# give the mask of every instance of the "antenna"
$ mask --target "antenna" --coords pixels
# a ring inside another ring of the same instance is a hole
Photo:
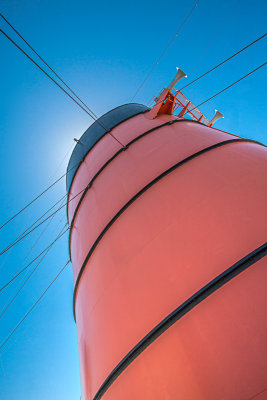
[[[82,143],[79,139],[75,138],[73,140],[78,144],[82,144]]]
[[[170,84],[167,89],[170,91],[172,90],[179,80],[180,80],[185,77],[187,77],[186,73],[179,68],[177,67],[176,66],[177,72],[175,77]]]

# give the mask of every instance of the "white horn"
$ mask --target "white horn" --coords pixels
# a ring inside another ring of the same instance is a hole
[[[177,72],[175,77],[170,84],[167,89],[170,91],[172,90],[179,80],[180,80],[184,77],[187,77],[186,73],[181,70],[180,68],[176,67],[177,71]]]
[[[215,122],[221,118],[224,118],[224,115],[222,113],[215,109],[215,114],[211,120],[209,126],[211,127]]]

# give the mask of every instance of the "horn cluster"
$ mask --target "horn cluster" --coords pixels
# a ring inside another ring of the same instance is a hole
[[[171,91],[175,86],[182,78],[187,77],[186,73],[181,69],[177,67],[176,66],[177,71],[176,75],[167,88],[168,91]],[[224,115],[219,111],[215,109],[215,114],[208,125],[210,127],[212,127],[215,122],[221,118],[224,118]]]
[[[172,90],[179,80],[180,80],[185,77],[187,77],[186,73],[181,70],[180,68],[176,67],[177,71],[175,78],[174,78],[170,84],[167,89],[170,91]]]
[[[221,118],[224,118],[224,115],[219,111],[215,109],[215,114],[211,120],[209,126],[211,127],[215,122]]]

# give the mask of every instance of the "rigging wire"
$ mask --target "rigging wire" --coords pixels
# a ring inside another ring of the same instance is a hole
[[[47,220],[50,218],[71,201],[87,189],[87,187],[90,187],[90,182],[87,186],[70,199],[67,203],[60,207],[51,214],[44,220],[36,226],[31,230],[26,233],[25,235],[14,241],[1,252],[0,251],[0,256],[10,249],[19,242],[23,239],[29,234],[41,225]],[[190,112],[197,108],[206,103],[215,97],[224,92],[238,83],[247,77],[266,65],[267,64],[266,62],[261,65],[247,74],[242,77],[225,88],[215,94],[209,98],[198,105],[189,110],[184,114],[187,114],[190,110]]]
[[[18,290],[17,289],[16,293],[8,303],[1,311],[0,315],[0,319],[1,319],[20,293],[27,283],[32,276],[45,258],[51,249],[53,247],[49,247],[45,253],[43,255],[32,271],[29,274]],[[66,223],[60,231],[56,238],[58,238],[63,231],[67,224]],[[49,224],[50,224],[53,219],[52,217],[45,229],[46,230]],[[62,222],[62,218],[61,221],[60,220],[59,224]]]
[[[193,65],[191,69],[191,70],[190,74],[194,74],[193,73],[200,62],[204,56],[208,51],[211,47],[219,35],[223,30],[229,19],[230,19],[240,0],[237,0],[234,4],[232,8],[231,7],[226,17],[223,21],[223,22],[217,30],[212,36],[212,38],[208,45],[200,55],[199,57]]]
[[[0,271],[2,270],[10,257],[14,252],[15,248],[13,248],[12,251],[10,251],[2,261],[0,267]],[[0,295],[1,297],[1,293]]]
[[[188,84],[184,86],[181,90],[189,86],[205,76],[219,67],[249,47],[265,37],[267,35],[265,34],[260,37],[245,47],[217,65]],[[65,177],[70,170],[76,166],[73,166],[72,168],[59,178],[46,189],[35,198],[18,212],[11,217],[10,219],[0,226],[0,230],[26,209],[34,202],[38,199],[57,183],[64,177]],[[0,15],[11,27],[18,35],[35,53],[51,70],[57,77],[58,75],[54,71],[39,55],[29,44],[17,31],[5,17],[1,13]],[[54,81],[37,63],[33,60],[7,35],[0,29],[1,32],[17,47],[35,64],[49,77]],[[164,52],[165,53],[172,42],[178,34],[181,27],[180,27],[171,41],[168,45]],[[197,6],[198,0],[191,11],[192,14],[193,9]],[[119,143],[124,147],[125,147],[120,141]],[[164,54],[162,54],[159,60],[161,59]],[[61,81],[68,87],[63,80]],[[106,130],[104,126],[102,127]],[[189,15],[186,17],[189,18]],[[183,23],[185,23],[185,19]],[[57,82],[55,82],[58,86]],[[114,136],[115,140],[118,140],[115,138]]]
[[[3,15],[3,14],[0,13],[0,16],[12,29],[37,56],[50,70],[67,88],[87,109],[96,119],[98,118],[97,116],[81,99],[66,83],[55,71],[55,70],[50,67],[50,66],[40,55],[24,38],[14,27]]]
[[[68,260],[55,277],[46,288],[42,293],[40,296],[30,308],[28,311],[16,326],[12,331],[2,343],[0,346],[0,351],[4,346],[10,339],[16,331],[24,321],[27,317],[33,310],[39,302],[44,296],[49,289],[58,278],[65,269],[70,262],[70,260]]]
[[[243,48],[235,53],[231,56],[221,62],[209,70],[192,81],[177,91],[179,92],[183,90],[210,73],[215,70],[219,67],[247,49],[248,48],[264,38],[267,34],[265,32],[265,34],[261,36],[252,42],[247,45]],[[165,100],[160,100],[162,101],[156,102],[154,106],[159,104],[163,102]]]
[[[27,204],[20,210],[16,213],[3,224],[0,226],[0,230],[8,224],[19,215],[24,211],[37,200],[42,196],[49,190],[54,186],[70,172],[76,165],[75,165],[66,172],[66,173],[61,176],[49,186],[42,192]]]
[[[33,230],[28,231],[29,228],[21,235],[16,239],[0,253],[0,257],[3,254],[33,231],[37,228],[43,223],[50,218],[62,208],[68,203],[66,203],[49,216],[39,224],[32,229]],[[230,57],[200,76],[190,83],[182,88],[181,90],[203,77],[220,66],[224,63],[232,58],[249,47],[253,44],[262,39],[267,35],[265,34],[254,41]],[[221,91],[216,94],[199,105],[195,107],[190,110],[191,111],[196,108],[210,100],[231,87],[246,77],[253,73],[257,70],[265,65],[265,63],[240,79]],[[68,172],[67,172],[42,193],[19,212],[3,225],[0,229],[13,219],[17,215],[30,205],[34,201],[38,198],[57,182],[64,176],[66,176]],[[85,190],[86,188],[76,194],[72,199],[68,200],[71,201]],[[33,225],[35,225],[36,221]]]
[[[226,59],[209,70],[192,81],[186,85],[182,87],[179,91],[181,91],[188,87],[205,76],[233,58],[244,51],[248,48],[264,38],[267,34],[265,32],[265,34],[261,36],[252,42],[247,45],[243,48]]]
[[[25,210],[54,186],[61,180],[73,169],[81,163],[79,162],[69,169],[68,169],[66,173],[65,173],[61,176],[49,186],[42,192],[27,204],[20,210],[16,213],[3,224],[0,226],[0,230],[8,224]],[[32,226],[40,219],[45,215],[57,204],[65,197],[68,195],[66,193],[62,198],[58,200],[55,204],[36,221],[35,222]]]
[[[232,87],[238,83],[242,80],[244,79],[258,70],[263,67],[267,64],[267,62],[264,63],[248,73],[239,79],[222,90],[218,92],[206,100],[189,110],[185,113],[190,112],[197,108],[206,103],[215,97]]]
[[[190,110],[191,111],[196,108],[199,107],[212,99],[230,88],[239,82],[255,72],[267,64],[267,62],[266,62],[253,70],[222,90],[217,93],[209,98]],[[0,293],[3,290],[12,282],[24,271],[38,258],[44,253],[61,237],[70,229],[68,227],[64,232],[59,235],[58,236],[48,247],[44,250],[33,260],[25,267],[0,289]],[[35,306],[38,303],[35,303],[35,304],[25,316],[22,320],[2,344],[0,347],[0,351],[5,344],[13,334],[27,316]],[[41,299],[44,294],[43,293],[37,302]],[[75,196],[70,200],[70,201],[79,194],[82,192],[80,192]],[[67,264],[63,267],[62,271],[70,261],[70,259]],[[55,212],[59,211],[62,207],[61,207]],[[60,275],[57,275],[56,279]],[[50,285],[48,288],[52,285],[50,283]],[[45,293],[48,289],[46,289]],[[55,214],[54,212],[53,215]]]
[[[10,223],[10,222],[23,212],[25,210],[42,196],[54,186],[61,180],[65,177],[66,177],[69,172],[77,166],[81,165],[80,164],[80,162],[79,162],[66,171],[67,172],[62,175],[42,192],[27,204],[20,210],[16,213],[3,224],[0,226],[0,230]],[[59,199],[53,206],[36,221],[35,222],[35,223],[50,211],[57,203],[61,201],[61,199]],[[62,198],[67,196],[67,194],[65,194]],[[33,223],[32,227],[34,225]]]
[[[36,229],[58,212],[64,207],[71,201],[73,200],[79,195],[86,190],[87,187],[87,185],[85,189],[83,189],[74,196],[72,198],[57,209],[51,214],[37,225],[32,228],[32,229],[28,231],[28,229],[19,236],[11,243],[4,249],[0,252],[0,256],[1,256],[5,253],[22,240],[26,237]],[[36,222],[32,224],[35,225]],[[38,220],[40,219],[39,217]]]
[[[50,75],[31,57],[9,36],[1,29],[0,28],[0,32],[13,44],[31,61],[32,61],[34,65],[38,67],[50,80],[54,83],[70,98],[87,114],[98,124],[103,128],[106,133],[107,133],[115,140],[125,149],[125,145],[118,140],[112,133],[107,130],[104,125],[85,108],[57,82],[54,78]]]
[[[29,263],[23,268],[15,275],[4,285],[0,288],[0,292],[1,292],[7,287],[20,275],[27,269],[43,254],[48,250],[48,248],[52,247],[56,241],[60,239],[69,229],[69,227],[60,235],[47,247],[40,253]]]
[[[248,48],[264,38],[267,34],[264,34],[252,42],[247,45],[243,48],[218,64],[186,85],[181,88],[180,91],[191,85],[216,69],[236,56],[244,51]],[[15,214],[7,221],[2,225],[0,226],[0,230],[10,222],[16,217],[44,194],[57,183],[63,178],[74,168],[77,166],[75,165],[53,183],[46,189],[35,198],[18,212]],[[159,102],[155,104],[155,105],[159,104]]]
[[[72,141],[71,145],[66,152],[64,156],[61,160],[57,167],[56,167],[54,172],[52,176],[50,176],[50,180],[55,179],[56,174],[57,176],[58,171],[60,171],[61,167],[63,164],[66,158],[68,157],[69,153],[72,153],[76,145],[75,141],[74,144]]]
[[[0,226],[0,230],[10,222],[33,203],[38,199],[58,182],[69,173],[71,169],[75,168],[76,164],[64,174],[51,185],[41,193],[12,217]],[[26,56],[49,78],[61,89],[81,107],[81,105],[66,92],[64,88],[63,88],[42,68],[19,46],[1,29],[0,30],[6,37],[9,40]],[[19,33],[1,13],[0,15],[16,33],[28,46],[48,67],[65,85],[72,93],[74,93],[69,87],[42,58],[29,44]],[[108,132],[104,125],[97,120],[96,121],[97,117],[89,107],[85,105],[95,117],[94,118],[89,114],[104,130],[124,148],[126,146],[121,142],[110,132]],[[77,95],[75,96],[81,101]]]
[[[197,81],[203,78],[210,73],[221,66],[222,65],[247,49],[251,46],[263,39],[267,35],[265,32],[265,34],[259,37],[255,40],[244,47],[240,50],[233,54],[229,57],[222,61],[206,72],[187,84],[177,91],[180,92]],[[153,105],[155,106],[163,102],[165,100],[162,100],[157,102]]]
[[[41,239],[42,237],[45,233],[49,226],[52,222],[55,216],[53,216],[46,225],[45,227],[39,235],[33,245],[27,253],[22,262],[18,267],[15,272],[15,275],[23,265],[29,256],[33,251],[34,249],[37,245]],[[59,225],[64,218],[64,217],[59,221]],[[4,292],[2,292],[1,291],[0,296],[2,296]],[[13,248],[12,250],[14,250],[14,246]],[[11,252],[9,254],[13,252],[11,251]],[[66,223],[65,226],[67,225]],[[16,290],[18,287],[17,285],[17,287]]]
[[[55,203],[43,214],[23,232],[17,237],[15,241],[17,241],[19,239],[28,232],[31,228],[35,226],[38,221],[39,221],[46,215],[59,203],[67,197],[67,193],[66,193]]]
[[[53,220],[53,216],[40,234],[37,239],[24,258],[21,264],[22,266],[26,260],[32,252],[38,243],[52,221]],[[20,267],[18,267],[15,273],[19,270]],[[2,292],[1,291],[0,296],[4,293]],[[12,250],[9,254],[9,255],[12,254]],[[13,249],[14,251],[14,246]]]
[[[199,1],[200,0],[197,0],[192,8],[183,21],[180,25],[178,29],[160,56],[152,67],[151,69],[145,77],[141,84],[138,88],[133,96],[130,101],[131,103],[140,91],[152,73],[163,57],[173,42],[176,38],[183,27],[187,21],[190,17],[197,5]]]
[[[87,187],[90,187],[90,182],[87,186],[70,199],[67,203],[60,207],[51,214],[44,220],[36,226],[30,231],[28,231],[25,235],[14,241],[8,246],[0,253],[0,257],[3,254],[15,245],[33,231],[41,225],[47,220],[50,218],[71,201],[76,197],[86,190]],[[267,64],[266,62],[261,65],[255,69],[251,71],[250,72],[220,91],[198,105],[189,110],[184,114],[187,114],[190,110],[190,112],[204,104],[220,94],[232,87],[247,77],[266,65]]]
[[[95,120],[95,119],[91,114],[90,112],[89,112],[76,100],[52,77],[35,61],[21,48],[18,44],[1,29],[0,28],[0,32],[10,41],[31,61],[50,79],[68,96],[82,109],[92,118]]]

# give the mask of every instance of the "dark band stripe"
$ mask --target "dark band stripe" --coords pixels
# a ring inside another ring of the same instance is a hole
[[[120,148],[100,169],[95,175],[89,183],[84,192],[75,210],[72,220],[70,228],[71,229],[76,215],[81,202],[86,193],[91,186],[94,181],[101,172],[105,169],[107,165],[113,161],[120,153],[126,150],[134,143],[138,140],[152,132],[159,129],[160,128],[178,122],[185,121],[194,122],[198,122],[196,121],[187,120],[183,119],[179,119],[181,120],[172,120],[157,126],[143,133],[135,138],[127,144],[124,148]],[[67,198],[69,202],[69,198],[70,192],[69,190],[67,197]],[[90,151],[89,150],[85,157],[87,156]],[[67,205],[68,207],[68,202]]]
[[[75,176],[80,166],[84,160],[87,155],[93,148],[104,136],[108,134],[119,125],[124,122],[140,114],[145,113],[150,110],[147,107],[141,104],[133,103],[129,103],[115,108],[109,111],[100,117],[86,130],[79,140],[83,146],[82,150],[76,145],[71,155],[67,169],[66,184],[68,193],[70,192],[71,186]],[[75,170],[72,169],[75,167]]]
[[[151,344],[163,333],[182,317],[204,300],[210,295],[232,279],[262,258],[267,254],[267,243],[261,246],[240,260],[215,278],[197,292],[171,313],[156,326],[127,354],[113,370],[102,384],[95,396],[93,400],[100,400],[111,385],[128,366]]]
[[[180,119],[176,120],[172,120],[152,128],[136,137],[125,146],[125,148],[121,148],[104,164],[94,176],[91,180],[88,185],[83,192],[81,197],[77,205],[72,218],[70,226],[69,237],[69,254],[71,259],[71,247],[70,245],[72,230],[77,213],[82,202],[87,192],[91,187],[94,181],[109,164],[122,152],[126,150],[133,144],[147,135],[163,127],[174,124],[180,122],[190,122],[197,123],[203,125],[197,121],[184,119]],[[67,203],[67,218],[68,216],[68,210],[69,194],[68,192]],[[228,135],[235,136],[231,134],[230,134]]]
[[[203,154],[220,147],[233,143],[245,142],[254,143],[262,145],[261,143],[248,139],[230,139],[232,140],[223,141],[208,147],[180,161],[165,171],[155,178],[130,199],[117,213],[110,221],[102,231],[95,241],[87,255],[82,265],[76,280],[74,289],[73,300],[73,310],[74,318],[76,321],[75,312],[75,304],[78,285],[85,267],[93,252],[102,238],[109,229],[124,211],[135,201],[144,193],[151,187],[163,178],[178,168],[190,161],[202,155]]]

